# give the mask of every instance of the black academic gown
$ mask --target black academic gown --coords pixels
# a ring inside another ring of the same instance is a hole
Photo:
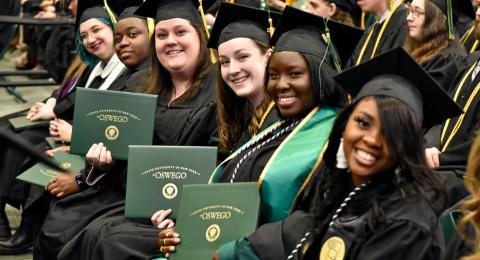
[[[454,127],[460,118],[460,116],[451,119],[446,129],[445,129],[446,123],[445,122],[429,130],[425,136],[427,140],[427,147],[436,147],[441,151],[443,150],[449,137],[452,136],[450,142],[446,148],[439,156],[440,166],[436,170],[447,189],[447,203],[439,209],[446,209],[465,197],[468,193],[464,187],[462,177],[464,173],[467,163],[468,154],[480,122],[480,92],[473,96],[475,88],[478,88],[480,83],[480,73],[472,82],[471,75],[468,75],[461,90],[458,94],[457,103],[465,110],[467,102],[471,96],[472,102],[464,115],[462,123],[454,134]],[[452,98],[459,88],[461,82],[470,68],[480,59],[480,53],[477,52],[469,55],[466,61],[467,65],[462,72],[457,75],[453,80],[454,84],[451,93]],[[445,128],[443,143],[441,140],[441,135]]]
[[[267,128],[271,125],[276,122],[281,118],[277,109],[271,109],[260,128],[259,133]],[[247,130],[245,130],[241,135],[234,148],[233,151],[237,150],[239,148],[244,144],[249,141],[252,137],[251,133]]]
[[[450,41],[448,47],[441,51],[438,55],[431,59],[421,64],[421,65],[437,82],[446,92],[450,92],[452,87],[452,79],[460,72],[464,70],[467,65],[466,62],[467,53],[458,41]]]
[[[429,204],[422,196],[415,196],[404,198],[397,194],[389,199],[384,210],[382,219],[377,220],[373,227],[369,226],[366,214],[359,215],[351,214],[341,215],[328,230],[324,235],[315,235],[307,236],[309,247],[305,255],[298,254],[296,259],[310,259],[314,256],[318,256],[322,247],[330,254],[335,254],[335,249],[329,251],[327,241],[333,237],[340,237],[345,243],[345,259],[387,259],[391,260],[398,259],[439,259],[444,246],[443,235],[436,216]]]
[[[115,165],[105,177],[101,179],[93,186],[79,192],[60,199],[52,198],[49,204],[44,205],[49,208],[44,218],[38,218],[38,221],[43,222],[35,232],[34,249],[34,255],[35,259],[54,259],[64,244],[68,241],[90,222],[98,216],[104,213],[102,210],[110,204],[123,200],[125,191],[126,173],[127,166],[126,161],[117,161]],[[111,84],[108,89],[110,91],[129,91],[126,83],[132,76],[137,75],[141,72],[144,64],[135,68],[125,69]],[[85,179],[91,166],[88,166],[80,172]],[[40,197],[37,191],[34,196]],[[38,203],[45,204],[45,200]]]
[[[26,193],[20,188],[12,184],[14,184],[16,176],[26,169],[25,167],[31,166],[30,157],[25,154],[14,147],[9,145],[4,145],[0,151],[0,199],[3,199],[15,206],[19,206],[24,201]],[[48,126],[42,126],[16,131],[7,123],[0,125],[3,131],[8,131],[30,142],[37,147],[44,147],[47,145],[44,138],[50,136]],[[53,110],[56,116],[69,122],[73,117],[74,98],[75,94],[75,88],[67,95],[57,100],[57,103]],[[22,115],[15,112],[15,115],[5,117],[8,118]],[[84,73],[82,79],[79,81],[85,80],[88,73]],[[52,97],[56,97],[56,91],[50,96]]]
[[[406,8],[402,5],[395,11],[386,27],[380,40],[374,56],[377,56],[394,48],[403,46],[404,40],[408,29],[406,21]],[[370,39],[363,55],[360,63],[364,62],[370,59],[373,52],[376,40],[385,21],[383,23],[370,26],[364,33],[357,45],[351,57],[344,67],[344,69],[350,68],[356,65],[356,62],[366,42],[371,30],[374,30],[372,37]]]
[[[100,210],[102,214],[91,218],[88,225],[76,230],[78,235],[70,237],[68,242],[58,255],[58,259],[92,259],[147,259],[152,256],[160,254],[157,242],[159,230],[153,226],[130,221],[124,218],[124,200],[120,200]],[[203,146],[217,146],[218,142],[216,135],[216,118],[215,87],[216,74],[214,70],[208,77],[199,93],[190,100],[183,104],[174,105],[168,105],[172,93],[165,93],[159,96],[155,120],[154,143],[158,145]],[[132,81],[139,82],[146,77],[145,75],[139,75]],[[93,208],[89,205],[84,206],[88,209]]]
[[[323,244],[330,238],[336,236],[341,238],[345,244],[345,259],[439,259],[442,252],[444,240],[436,215],[430,204],[423,195],[413,194],[403,197],[399,191],[392,191],[393,187],[383,184],[381,188],[372,186],[357,193],[346,205],[332,227],[328,228],[329,223],[337,209],[343,201],[338,202],[323,220],[315,217],[316,204],[324,194],[316,184],[321,176],[319,170],[303,193],[300,199],[294,206],[295,211],[283,221],[265,224],[247,238],[248,246],[237,247],[237,251],[254,252],[261,260],[287,259],[291,254],[293,259],[319,259],[320,250]],[[382,212],[380,216],[372,220],[373,226],[369,226],[366,213],[369,212],[369,200],[381,192],[385,198],[380,205]],[[350,187],[345,194],[354,189],[353,183],[344,183]],[[298,249],[297,253],[292,254],[293,249]]]

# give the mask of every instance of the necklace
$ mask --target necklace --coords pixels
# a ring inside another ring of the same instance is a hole
[[[329,224],[329,228],[330,227],[334,224],[332,223],[337,219],[339,215],[343,210],[345,208],[349,201],[351,201],[354,196],[371,182],[369,181],[365,183],[364,183],[358,187],[357,187],[351,192],[348,195],[341,204],[339,208],[336,211]],[[295,247],[287,258],[288,259],[293,259],[294,255],[298,254],[299,247],[300,249],[303,245],[303,244],[307,239],[310,236],[311,232],[309,231],[304,234],[304,235],[297,245]]]
[[[348,195],[341,204],[339,208],[336,211],[329,224],[329,228],[330,227],[332,226],[334,221],[338,218],[339,214],[341,213],[348,203],[349,202],[350,202],[355,195],[370,183],[369,181],[365,183],[364,183],[358,187],[357,187],[351,192]]]
[[[295,127],[300,123],[300,120],[298,120],[293,122],[289,125],[282,129],[272,136],[266,140],[265,140],[264,139],[275,131],[279,128],[284,125],[285,121],[284,121],[276,127],[272,129],[266,134],[259,138],[254,142],[251,143],[242,149],[240,150],[239,154],[250,148],[255,145],[255,147],[249,151],[244,155],[242,157],[238,162],[235,167],[231,178],[229,183],[233,183],[235,179],[237,173],[242,163],[253,153],[273,140],[274,140],[288,131],[289,131]],[[262,142],[261,142],[263,139],[264,141]]]

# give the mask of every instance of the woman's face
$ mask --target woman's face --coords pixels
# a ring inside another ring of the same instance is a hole
[[[355,185],[358,186],[368,181],[379,173],[388,169],[393,166],[394,162],[393,156],[387,144],[383,131],[383,127],[379,116],[375,99],[372,97],[367,97],[360,101],[350,116],[343,134],[343,147],[348,164],[351,171],[352,179]]]
[[[271,50],[264,54],[253,40],[248,38],[235,38],[223,43],[218,47],[219,61],[221,69],[221,75],[226,84],[234,91],[237,96],[244,97],[256,105],[257,101],[263,99],[265,70]]]
[[[107,25],[96,18],[92,18],[80,24],[79,30],[82,43],[84,47],[87,52],[94,55],[100,59],[105,62],[111,58],[114,53],[113,36],[113,32],[111,28]]]
[[[422,35],[422,31],[424,27],[425,15],[425,0],[412,0],[411,4],[407,10],[408,10],[407,20],[408,24],[409,33],[410,37],[416,40],[420,40]]]
[[[172,19],[164,20],[157,23],[155,27],[155,48],[158,60],[164,68],[172,74],[178,73],[185,74],[192,74],[197,66],[199,60],[200,50],[200,36],[188,20],[180,18],[174,18]]]
[[[327,0],[310,0],[308,3],[307,13],[308,12],[317,16],[326,17],[326,18],[330,18],[334,15],[336,10],[336,6],[334,4],[330,4]]]
[[[148,54],[149,44],[148,29],[145,20],[139,18],[129,17],[118,21],[115,28],[115,33],[114,37],[115,41],[115,50],[120,60],[128,67],[134,67],[142,63],[146,58]]]
[[[285,51],[280,52],[274,52],[270,61],[269,68],[269,77],[267,85],[267,89],[268,93],[275,102],[279,109],[281,114],[285,117],[301,117],[308,113],[310,109],[314,106],[316,99],[311,84],[311,77],[308,65],[302,55],[297,52]]]

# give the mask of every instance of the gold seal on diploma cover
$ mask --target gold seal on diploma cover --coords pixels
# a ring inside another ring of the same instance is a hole
[[[178,189],[176,185],[172,183],[169,183],[165,185],[162,190],[163,196],[167,199],[171,199],[175,198],[178,192]]]
[[[320,256],[319,260],[343,260],[345,255],[345,244],[343,240],[339,237],[335,236],[328,239],[323,245],[321,249]]]
[[[219,237],[221,232],[220,229],[219,225],[215,224],[213,224],[209,226],[206,231],[206,237],[207,241],[212,242],[216,241]]]
[[[69,169],[71,167],[71,163],[67,163],[69,162],[65,163],[63,163],[60,165],[60,169],[61,168],[65,170]]]
[[[110,140],[114,140],[118,138],[119,134],[119,129],[115,126],[113,125],[109,125],[105,130],[105,137]]]

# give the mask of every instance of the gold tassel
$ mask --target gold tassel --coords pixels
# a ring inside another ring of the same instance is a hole
[[[365,24],[366,14],[363,10],[362,12],[361,17],[361,29],[365,30],[366,25]]]
[[[269,29],[268,27],[267,32],[269,33],[270,37],[271,39],[274,33],[274,29],[275,30],[273,26],[273,21],[271,17],[269,15],[268,21],[269,25]]]
[[[110,18],[114,26],[116,25],[117,21],[115,16],[113,12],[110,8],[107,2],[107,0],[103,0],[104,4],[104,7]]]
[[[198,9],[200,13],[203,25],[208,38],[210,38],[210,32],[209,34],[208,26],[206,21],[204,12],[202,2],[203,2],[202,0],[198,0],[199,2],[199,7]],[[217,63],[215,55],[213,51],[213,50],[210,49],[210,53],[211,59],[212,64],[216,64]]]
[[[149,38],[151,39],[154,33],[155,27],[155,22],[153,18],[147,18],[147,22],[148,34]]]

